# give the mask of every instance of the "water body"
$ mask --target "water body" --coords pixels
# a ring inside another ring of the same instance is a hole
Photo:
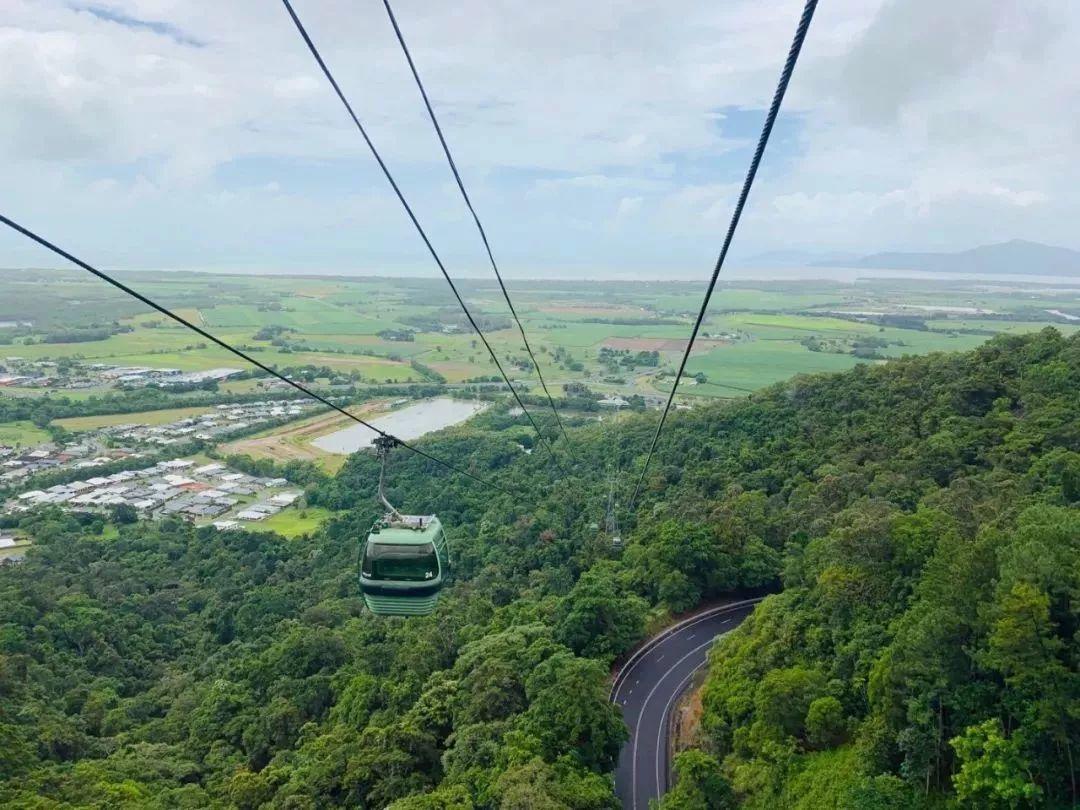
[[[1070,321],[1080,321],[1080,316],[1075,315],[1054,309],[1050,309],[1045,312]]]
[[[398,438],[408,441],[464,421],[485,409],[488,403],[459,400],[446,397],[440,397],[419,402],[395,411],[366,421]],[[347,454],[372,446],[372,440],[379,434],[364,425],[358,424],[317,438],[311,443],[323,451],[338,454]]]

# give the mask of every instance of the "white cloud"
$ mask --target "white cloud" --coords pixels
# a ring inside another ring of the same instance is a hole
[[[276,80],[272,83],[271,89],[275,97],[288,101],[309,99],[325,91],[324,84],[320,83],[316,77],[311,75],[300,75]]]
[[[635,196],[631,197],[624,197],[620,199],[616,211],[616,219],[620,221],[631,218],[642,209],[644,198],[640,196]]]
[[[56,0],[7,0],[0,40],[0,187],[17,190],[6,211],[132,263],[153,264],[169,249],[170,264],[267,261],[255,244],[261,237],[277,246],[268,260],[289,266],[325,261],[339,267],[427,263],[356,133],[281,9],[262,0],[113,0],[113,21]],[[607,269],[639,255],[650,237],[686,262],[714,252],[741,182],[752,132],[734,132],[722,109],[760,109],[768,102],[801,5],[799,0],[700,3],[687,0],[581,3],[576,0],[434,3],[400,0],[396,9],[456,157],[496,244],[529,245],[541,267],[553,246]],[[800,246],[848,250],[943,246],[957,249],[1013,235],[1075,245],[1075,208],[1080,170],[1080,84],[1072,46],[1080,34],[1080,6],[1053,0],[837,0],[820,6],[784,109],[800,120],[793,142],[771,144],[737,242],[748,251]],[[299,0],[296,8],[432,233],[460,267],[483,268],[483,255],[463,216],[426,116],[379,3]],[[136,219],[142,248],[118,251],[110,227]],[[0,242],[0,264],[25,260],[26,252]],[[326,237],[327,222],[349,222],[348,232]],[[633,231],[632,237],[612,241],[611,228]],[[235,219],[222,234],[222,209]],[[208,235],[185,243],[182,233]]]

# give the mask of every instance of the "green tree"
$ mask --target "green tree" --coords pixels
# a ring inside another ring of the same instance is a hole
[[[466,788],[461,785],[452,785],[439,788],[429,793],[409,796],[398,800],[389,805],[386,810],[474,810],[475,806]]]
[[[569,759],[564,757],[553,764],[535,758],[509,768],[499,777],[493,789],[500,810],[618,810],[619,805],[612,793],[605,777],[574,765]]]
[[[541,663],[527,678],[527,691],[530,703],[519,724],[520,729],[538,740],[545,759],[552,761],[566,754],[586,768],[602,771],[608,770],[615,764],[621,745],[629,736],[617,709],[607,699],[607,671],[599,662],[575,657],[568,650],[556,653]]]
[[[602,562],[585,572],[562,602],[556,616],[556,638],[579,655],[610,661],[633,647],[643,637],[647,603],[642,599],[619,588],[617,584],[617,565],[612,562]]]
[[[758,686],[754,700],[757,716],[764,722],[791,736],[802,737],[806,734],[806,723],[812,705],[825,689],[825,679],[819,672],[802,667],[772,670],[763,678]]]
[[[921,803],[918,797],[904,781],[890,774],[881,774],[873,777],[863,777],[853,785],[845,789],[838,802],[838,810],[917,810]]]
[[[805,725],[807,741],[812,745],[819,748],[829,748],[840,744],[844,739],[847,730],[843,707],[839,700],[832,696],[825,696],[814,699],[810,704],[805,720]]]
[[[1063,660],[1066,644],[1058,635],[1050,614],[1050,596],[1030,583],[1016,582],[991,610],[994,620],[982,661],[1002,674],[1008,689],[1004,702],[1014,720],[1022,724],[1031,738],[1027,747],[1046,752],[1063,750],[1072,792],[1076,795],[1076,778],[1073,751],[1073,742],[1077,720],[1075,707],[1080,696],[1080,676],[1071,671]]]
[[[698,750],[688,750],[677,755],[674,762],[675,785],[662,799],[659,806],[661,810],[733,810],[737,805],[734,793],[722,773],[720,764],[715,757]]]
[[[128,503],[114,505],[111,509],[111,514],[113,522],[119,525],[125,525],[134,523],[138,518],[138,514],[135,508]]]
[[[966,806],[982,808],[1016,808],[1038,799],[1043,791],[1033,782],[1030,772],[1030,764],[1021,754],[1016,735],[1005,738],[1000,720],[995,718],[967,728],[964,733],[950,741],[961,765],[953,780],[958,799]]]

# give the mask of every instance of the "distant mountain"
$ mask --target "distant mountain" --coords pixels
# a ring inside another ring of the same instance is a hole
[[[956,253],[912,252],[885,252],[872,254],[841,265],[847,267],[873,269],[911,270],[949,273],[1080,276],[1080,251],[1017,239],[1008,242],[982,246]],[[818,261],[815,266],[842,266],[832,261]]]

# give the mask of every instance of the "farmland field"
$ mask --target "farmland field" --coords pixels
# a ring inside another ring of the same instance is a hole
[[[718,287],[687,369],[696,379],[680,391],[687,397],[735,397],[798,373],[830,372],[906,354],[969,349],[999,332],[1020,333],[1053,325],[1068,334],[1080,328],[1080,290],[1078,286],[923,280],[869,277],[855,281],[730,281]],[[189,273],[131,273],[125,279],[261,361],[287,372],[305,371],[366,386],[423,382],[457,384],[491,379],[497,370],[440,279],[214,276]],[[700,301],[702,284],[682,282],[514,281],[508,285],[548,383],[558,392],[565,383],[584,383],[598,392],[661,396],[669,387]],[[243,368],[245,362],[153,312],[146,311],[71,271],[50,271],[46,279],[18,271],[0,271],[0,320],[29,312],[35,320],[33,329],[0,336],[0,363],[68,361],[198,371],[220,367]],[[538,380],[495,282],[462,278],[458,284],[510,377],[533,388]],[[114,335],[80,342],[58,342],[55,331],[111,325]],[[303,441],[292,435],[272,452],[308,456]],[[254,380],[232,380],[221,384],[220,391],[255,392]],[[0,389],[0,396],[45,396],[41,388]],[[78,400],[102,392],[97,388],[49,393]],[[659,354],[645,365],[640,352]]]
[[[700,355],[693,355],[687,365],[689,374],[705,373],[709,383],[679,388],[686,395],[736,396],[790,377],[798,373],[847,370],[859,362],[849,355],[823,354],[807,359],[805,349],[797,342],[777,340],[758,344],[743,344],[715,349]],[[664,385],[663,390],[670,390],[669,385]]]

